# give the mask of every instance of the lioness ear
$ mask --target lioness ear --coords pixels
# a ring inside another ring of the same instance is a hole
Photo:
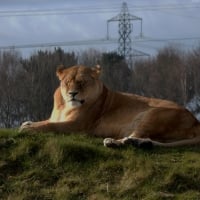
[[[95,73],[93,74],[97,77],[99,77],[101,73],[101,69],[100,65],[96,65],[96,67],[92,68]]]
[[[59,80],[62,80],[63,76],[63,72],[65,68],[64,67],[63,65],[60,65],[57,67],[56,74],[58,76]]]

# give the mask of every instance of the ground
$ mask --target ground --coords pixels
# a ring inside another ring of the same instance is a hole
[[[195,200],[200,199],[200,161],[199,157],[200,153],[200,147],[197,146],[181,148],[155,148],[152,150],[144,150],[135,148],[130,146],[118,149],[112,149],[104,147],[100,138],[94,138],[84,135],[70,134],[72,135],[54,135],[54,133],[33,135],[23,135],[19,134],[14,130],[0,130],[0,199],[6,200],[10,199],[19,200],[28,200],[32,199],[49,200],[119,200],[131,200],[135,199],[148,200],[176,199],[185,200]]]

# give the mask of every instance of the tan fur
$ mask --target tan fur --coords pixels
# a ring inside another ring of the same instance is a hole
[[[20,132],[51,132],[60,133],[81,132],[96,136],[105,138],[104,143],[105,146],[120,146],[126,144],[135,144],[149,142],[156,146],[177,146],[191,144],[200,143],[200,124],[194,116],[189,111],[173,102],[165,100],[144,97],[136,95],[111,91],[105,87],[99,79],[100,73],[100,67],[90,68],[83,66],[74,66],[67,69],[59,68],[57,71],[57,75],[61,83],[54,95],[54,105],[52,113],[49,119],[41,122],[25,122],[20,128]],[[71,96],[75,91],[74,97]]]

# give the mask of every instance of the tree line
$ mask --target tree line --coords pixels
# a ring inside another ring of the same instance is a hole
[[[68,67],[78,64],[82,64],[91,67],[100,64],[102,68],[102,74],[101,79],[109,89],[135,93],[141,95],[172,100],[182,105],[186,105],[192,98],[200,96],[200,46],[188,52],[181,51],[178,47],[168,46],[159,50],[158,55],[144,59],[137,60],[134,64],[134,68],[129,68],[123,57],[114,52],[106,53],[93,49],[86,50],[78,53],[72,52],[66,52],[60,48],[56,48],[52,51],[48,50],[44,51],[40,50],[34,53],[28,58],[22,58],[19,51],[13,50],[0,52],[0,127],[6,127],[6,128],[19,126],[21,122],[28,120],[37,121],[49,117],[53,104],[53,94],[59,82],[55,74],[57,66],[61,64]]]

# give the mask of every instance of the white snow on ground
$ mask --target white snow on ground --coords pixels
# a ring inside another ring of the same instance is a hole
[[[200,113],[196,114],[195,113],[195,117],[200,121]]]
[[[200,121],[200,96],[195,96],[186,104],[186,108],[194,114],[199,121]]]

